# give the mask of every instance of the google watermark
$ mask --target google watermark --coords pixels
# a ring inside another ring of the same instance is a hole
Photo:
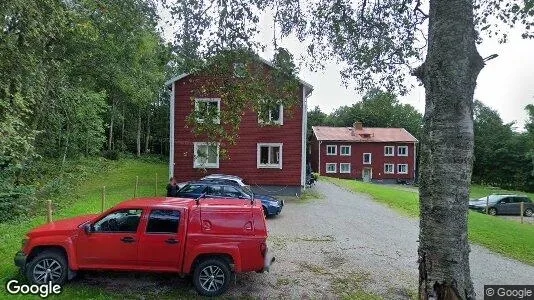
[[[534,300],[534,285],[484,285],[484,299],[489,300],[505,300],[509,299]]]
[[[7,292],[12,295],[36,295],[45,298],[53,294],[58,295],[62,292],[62,288],[60,285],[49,282],[47,284],[37,285],[20,284],[18,280],[13,279],[7,282],[6,287]]]

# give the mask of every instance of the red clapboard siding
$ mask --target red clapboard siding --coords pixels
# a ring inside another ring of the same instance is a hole
[[[174,143],[175,147],[174,160],[174,176],[179,181],[194,180],[212,173],[220,173],[240,176],[251,185],[301,186],[302,126],[302,105],[294,106],[291,116],[285,107],[283,110],[283,126],[259,126],[257,119],[257,114],[250,110],[245,112],[240,125],[239,136],[237,144],[228,148],[228,158],[220,157],[219,168],[209,168],[205,170],[193,168],[193,142],[208,142],[195,136],[187,126],[186,119],[194,108],[194,103],[191,99],[191,92],[195,87],[190,78],[203,80],[201,77],[192,75],[175,82],[175,128]],[[257,143],[283,143],[282,152],[282,169],[257,169]],[[224,99],[221,98],[221,110],[226,109]],[[206,95],[202,97],[220,98],[216,95]]]
[[[390,179],[413,180],[415,176],[414,143],[397,143],[391,142],[387,143],[343,142],[338,142],[322,141],[320,144],[320,170],[322,175],[344,178],[353,178],[362,179],[363,168],[372,168],[372,180]],[[340,155],[340,145],[351,145],[351,156],[344,156]],[[339,163],[351,163],[351,173],[340,173],[340,168]],[[395,156],[384,156],[384,146],[395,146]],[[397,156],[397,146],[408,146],[408,156]],[[408,174],[397,174],[397,164],[408,164]],[[337,163],[337,168],[336,173],[326,173],[326,163]],[[394,174],[384,174],[384,164],[387,163],[394,164]],[[327,155],[327,145],[337,145],[337,155]],[[363,164],[363,153],[371,153],[371,164]],[[315,145],[312,151],[317,152],[319,142],[314,141]],[[317,165],[319,160],[314,159]]]

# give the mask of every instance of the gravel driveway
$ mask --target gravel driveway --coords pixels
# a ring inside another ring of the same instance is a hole
[[[231,297],[247,297],[269,299],[336,299],[348,294],[356,294],[366,299],[373,295],[378,295],[386,299],[408,299],[417,294],[417,259],[418,221],[401,215],[361,194],[355,194],[326,182],[318,182],[314,188],[326,197],[303,201],[287,201],[281,215],[268,219],[270,249],[277,258],[270,273],[260,274],[253,273],[236,275],[236,284],[232,284],[227,295]],[[473,245],[471,256],[471,269],[477,295],[482,299],[483,284],[534,284],[534,267],[495,254],[482,247]],[[104,286],[108,289],[127,289],[138,290],[137,296],[142,299],[163,296],[169,290],[179,290],[182,296],[194,297],[195,293],[188,280],[179,280],[174,277],[147,275],[138,276],[122,275],[111,280],[108,273],[87,274],[79,283]]]

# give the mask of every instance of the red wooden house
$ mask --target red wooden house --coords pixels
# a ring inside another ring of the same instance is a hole
[[[416,147],[417,139],[403,128],[375,128],[363,127],[361,122],[356,122],[353,127],[336,127],[314,126],[311,147],[311,158],[312,169],[322,175],[345,178],[361,179],[365,181],[392,182],[414,182],[416,171]]]
[[[200,75],[192,74],[183,74],[170,79],[166,84],[171,88],[170,115],[170,146],[169,175],[180,182],[198,179],[209,174],[218,173],[236,175],[243,178],[256,192],[264,194],[282,194],[293,195],[300,192],[305,183],[306,123],[306,100],[313,90],[311,85],[299,79],[299,104],[293,106],[291,113],[281,105],[268,113],[270,121],[275,126],[266,126],[256,113],[251,109],[245,111],[242,117],[239,130],[239,137],[237,143],[227,149],[227,158],[221,157],[219,145],[195,136],[187,125],[186,117],[195,109],[213,108],[219,112],[226,109],[225,98],[217,96],[201,97],[194,98],[192,94],[193,86],[199,80],[205,80]],[[260,63],[272,68],[271,63],[260,58]]]

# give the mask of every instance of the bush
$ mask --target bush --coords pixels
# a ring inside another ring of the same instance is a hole
[[[102,152],[102,156],[107,159],[111,160],[115,160],[115,161],[120,159],[120,152],[117,150],[105,150]]]

